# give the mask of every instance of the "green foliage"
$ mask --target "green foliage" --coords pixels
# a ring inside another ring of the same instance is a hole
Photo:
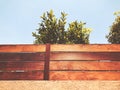
[[[110,27],[110,31],[108,35],[105,37],[109,40],[107,41],[113,44],[120,44],[120,12],[115,12],[114,15],[116,15],[115,21],[114,21],[112,26]]]
[[[63,12],[61,12],[61,17],[59,19],[55,17],[55,16],[52,10],[50,10],[50,12],[43,13],[43,15],[41,17],[42,20],[40,24],[39,25],[39,29],[37,29],[37,32],[32,32],[33,37],[35,37],[35,39],[34,43],[37,44],[44,44],[48,43],[55,44],[68,44],[66,43],[74,44],[72,43],[78,44],[82,43],[83,44],[88,44],[89,42],[89,35],[91,30],[89,28],[85,28],[85,23],[79,22],[76,21],[69,24],[69,28],[66,30],[65,31],[66,19],[67,14]]]
[[[48,14],[44,13],[41,17],[42,21],[39,25],[40,25],[39,29],[37,29],[38,33],[34,32],[32,34],[34,38],[35,36],[35,42],[33,43],[37,44],[41,44],[50,43],[52,44],[57,43],[66,43],[65,33],[66,34],[65,30],[66,18],[66,16],[68,15],[63,12],[61,12],[61,16],[60,19],[57,19],[54,14],[52,10],[49,10],[51,11],[46,13]]]
[[[85,25],[86,23],[74,21],[75,22],[70,23],[69,26],[67,36],[68,34],[68,42],[70,43],[81,44],[79,43],[85,44],[89,44],[89,35],[91,31],[91,29],[89,28],[85,28]]]

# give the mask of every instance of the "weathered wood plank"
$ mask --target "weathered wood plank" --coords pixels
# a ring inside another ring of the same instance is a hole
[[[46,55],[45,60],[44,73],[44,80],[49,80],[49,70],[50,58],[50,44],[46,44]]]
[[[42,61],[37,62],[31,61],[33,62],[0,62],[0,70],[44,70],[44,62]]]
[[[0,61],[38,61],[45,60],[45,53],[0,53]]]
[[[120,70],[120,62],[86,62],[72,61],[51,61],[50,64],[50,70]]]
[[[50,80],[120,80],[120,72],[86,72],[72,71],[67,71],[69,72],[63,71],[51,71],[50,74]]]
[[[119,44],[91,44],[93,45],[89,44],[91,45],[87,44],[68,44],[70,45],[66,44],[68,45],[64,44],[51,44],[51,51],[66,51],[64,52],[68,51],[66,52],[71,51],[69,52],[73,51],[80,52],[78,51],[87,52],[89,51],[90,52],[119,52],[120,50]],[[0,45],[0,52],[45,52],[46,45],[44,44],[36,45],[28,44],[24,45],[26,44],[22,44],[18,45]]]
[[[50,56],[50,60],[120,60],[120,52],[52,52]]]
[[[69,52],[67,51],[71,52],[76,51],[77,52],[81,52],[79,51],[84,52],[119,52],[120,50],[120,45],[118,44],[68,44],[70,45],[66,44],[68,45],[64,44],[54,44],[52,45],[51,46],[51,51],[60,51]]]
[[[23,44],[20,44],[22,45],[0,45],[0,52],[45,52],[45,45],[41,45],[43,44],[39,45],[25,44],[27,45]]]
[[[0,80],[43,80],[43,72],[41,71],[30,71],[32,72],[28,71],[30,72],[0,72]]]

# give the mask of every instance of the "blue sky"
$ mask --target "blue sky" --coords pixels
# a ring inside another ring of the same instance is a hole
[[[38,23],[40,23],[40,17],[43,13],[44,12],[48,11],[51,9],[53,9],[55,15],[58,17],[60,16],[60,12],[63,11],[67,13],[68,14],[67,18],[67,22],[71,22],[75,20],[86,22],[87,24],[86,26],[93,29],[90,36],[90,43],[92,44],[96,43],[101,44],[108,43],[106,38],[105,37],[106,33],[107,35],[109,31],[109,26],[112,25],[113,22],[115,18],[116,17],[112,14],[116,11],[120,10],[120,0],[0,0],[0,44],[32,44],[34,39],[32,36],[32,32],[37,31],[35,30],[39,27]]]

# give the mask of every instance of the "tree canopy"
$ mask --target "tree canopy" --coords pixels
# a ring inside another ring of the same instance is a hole
[[[86,28],[85,25],[86,23],[75,21],[71,23],[70,22],[67,34],[68,36],[68,42],[71,43],[76,43],[74,44],[80,43],[85,44],[89,44],[89,35],[91,31],[91,29],[90,28]]]
[[[115,12],[114,15],[116,16],[115,20],[110,28],[110,31],[109,34],[105,37],[109,40],[107,41],[113,44],[120,44],[120,12]]]
[[[82,43],[83,44],[89,44],[89,37],[91,30],[90,28],[86,28],[85,25],[86,23],[75,21],[74,21],[70,23],[68,28],[67,29],[66,31],[65,26],[67,22],[66,23],[66,18],[67,14],[65,12],[61,12],[61,16],[60,18],[56,18],[56,16],[54,14],[53,10],[48,11],[50,12],[43,13],[43,15],[39,18],[41,18],[41,22],[39,24],[39,29],[38,27],[37,32],[32,32],[33,37],[35,37],[35,39],[34,43],[37,44],[44,44],[48,43],[55,44],[74,44],[72,43],[78,44]]]

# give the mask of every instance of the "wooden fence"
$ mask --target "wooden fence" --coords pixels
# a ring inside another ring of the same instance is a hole
[[[0,80],[120,80],[120,45],[118,44],[91,44],[93,45],[79,44],[67,45],[57,44],[49,45],[51,44],[47,44],[45,45],[0,45]]]

